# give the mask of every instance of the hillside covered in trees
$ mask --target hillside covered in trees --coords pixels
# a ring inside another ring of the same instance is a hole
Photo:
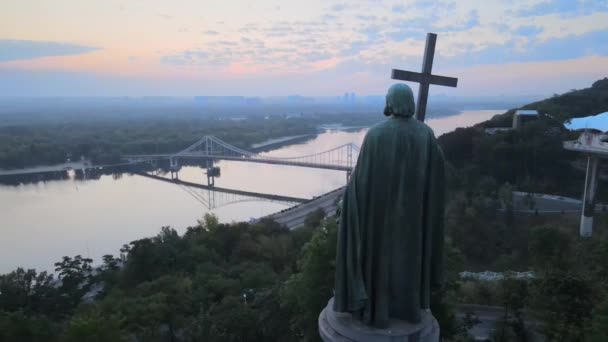
[[[556,95],[548,99],[523,106],[521,109],[536,109],[541,115],[542,119],[525,126],[521,129],[487,134],[484,129],[498,127],[510,127],[515,109],[469,128],[459,128],[438,138],[446,158],[453,168],[451,173],[453,185],[458,188],[462,187],[471,191],[479,186],[480,182],[494,182],[499,185],[507,182],[522,191],[557,194],[579,197],[584,176],[577,162],[581,156],[563,149],[562,145],[563,141],[577,139],[579,134],[565,129],[563,123],[566,119],[597,114],[608,111],[608,77],[593,83],[592,87],[579,90],[574,90],[562,95]],[[608,189],[600,183],[600,199],[607,200]]]

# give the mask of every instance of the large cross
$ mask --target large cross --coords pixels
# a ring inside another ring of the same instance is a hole
[[[434,33],[428,33],[427,36],[423,63],[421,73],[414,72],[395,69],[392,69],[391,79],[410,81],[420,83],[418,97],[416,115],[417,119],[423,122],[425,118],[429,87],[430,84],[453,87],[457,86],[458,79],[456,78],[436,75],[431,74],[437,35]]]

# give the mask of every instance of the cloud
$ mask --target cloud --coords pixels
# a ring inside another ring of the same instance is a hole
[[[329,59],[333,57],[330,53],[326,52],[321,52],[313,51],[315,52],[306,53],[302,55],[306,61],[311,62],[317,62],[323,60]]]
[[[374,43],[368,40],[360,40],[356,41],[353,41],[344,49],[340,51],[341,55],[346,57],[351,56],[356,56],[357,54],[373,45]]]
[[[374,25],[370,25],[359,30],[359,32],[365,36],[368,40],[373,41],[378,41],[381,37],[382,28],[380,26]]]
[[[376,21],[378,18],[376,16],[372,15],[357,15],[356,18],[363,21]]]
[[[402,5],[393,5],[391,9],[393,13],[405,13],[406,9],[406,7]]]
[[[238,44],[237,42],[225,40],[221,40],[221,41],[214,42],[214,44],[226,46],[237,46]]]
[[[249,33],[258,31],[258,26],[252,23],[249,23],[245,25],[238,29],[238,32],[243,33]]]
[[[566,38],[572,35],[582,35],[587,33],[600,31],[603,30],[608,30],[608,11],[606,12],[598,12],[587,15],[584,15],[572,17],[563,17],[557,14],[545,15],[527,19],[528,24],[533,24],[543,28],[543,32],[539,35],[539,39],[544,41],[545,40],[555,38]],[[526,18],[522,18],[519,22],[526,22]]]
[[[179,54],[161,56],[161,63],[167,65],[175,65],[179,66],[192,65],[199,65],[209,61],[210,57],[208,53],[198,50],[186,50]]]
[[[311,11],[285,7],[277,17],[264,15],[275,5],[253,6],[247,16],[235,17],[219,12],[208,13],[213,20],[200,20],[176,14],[173,19],[181,23],[172,27],[180,32],[189,27],[192,32],[197,32],[202,40],[180,40],[177,45],[167,45],[163,35],[153,35],[151,43],[155,46],[172,46],[150,56],[144,48],[120,56],[121,62],[93,57],[77,67],[91,70],[98,64],[109,70],[119,63],[126,63],[127,56],[132,53],[140,58],[137,68],[116,66],[117,73],[127,69],[137,73],[188,75],[194,79],[216,73],[219,78],[234,74],[246,74],[264,78],[321,73],[336,83],[340,73],[352,75],[365,73],[386,77],[387,70],[393,67],[418,70],[424,49],[426,32],[435,32],[439,35],[436,64],[439,73],[448,68],[469,68],[476,66],[552,61],[593,56],[608,56],[608,46],[602,42],[608,41],[608,2],[604,0],[537,0],[515,1],[491,0],[442,0],[438,2],[425,0],[372,0],[352,2],[343,0],[311,4]],[[106,55],[97,54],[93,56],[114,58],[114,49],[124,46],[124,42],[135,37],[126,31],[124,36],[115,37],[117,44],[104,46]],[[20,67],[52,68],[64,62],[49,59],[30,63],[21,63]],[[0,61],[7,59],[7,49],[0,44]],[[152,9],[153,23],[159,23],[156,10]],[[12,69],[14,63],[0,65]],[[265,70],[271,70],[272,75],[265,74]]]
[[[526,25],[518,28],[513,31],[513,33],[520,36],[529,37],[533,37],[543,32],[543,28],[538,26],[530,25]]]
[[[520,62],[543,62],[565,60],[589,57],[592,56],[608,56],[608,45],[604,44],[597,44],[597,42],[604,41],[608,41],[608,30],[592,32],[581,35],[574,35],[564,38],[554,38],[539,42],[524,44],[523,48],[517,48],[518,42],[517,38],[514,38],[504,44],[490,45],[478,51],[448,57],[447,61],[452,65],[458,65],[467,66],[491,64],[502,64]],[[538,34],[537,28],[523,27],[524,33]]]
[[[340,18],[339,17],[335,15],[331,14],[325,14],[320,18],[324,21],[328,21],[330,22],[335,21]]]
[[[517,12],[517,16],[531,16],[551,14],[559,14],[562,16],[566,17],[591,14],[595,12],[608,10],[608,2],[597,0],[588,1],[558,0],[551,0],[549,1],[541,2],[530,8],[521,10]]]
[[[45,41],[16,40],[0,39],[0,62],[31,59],[54,56],[62,56],[83,54],[98,50],[100,48],[76,44]]]
[[[402,41],[409,38],[416,37],[420,37],[424,36],[425,32],[425,30],[421,28],[415,28],[411,27],[413,28],[402,28],[395,31],[390,31],[386,33],[387,37],[394,41]]]
[[[294,29],[290,23],[286,22],[279,22],[268,28],[264,30],[267,36],[272,37],[283,37],[288,35],[295,31],[294,30]]]
[[[348,7],[349,6],[344,3],[339,3],[341,4],[335,4],[330,8],[332,12],[333,11],[337,12],[346,10]]]
[[[161,13],[157,13],[157,17],[158,16],[166,20],[174,19],[173,18],[173,16],[167,14]]]

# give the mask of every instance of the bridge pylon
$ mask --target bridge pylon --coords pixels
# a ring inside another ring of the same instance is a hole
[[[179,164],[179,160],[178,157],[173,156],[171,157],[170,158],[170,173],[171,179],[175,179],[175,180],[179,179],[178,172],[180,168]]]
[[[215,177],[220,177],[220,167],[215,166],[211,166],[206,169],[206,173],[208,186],[214,186]]]

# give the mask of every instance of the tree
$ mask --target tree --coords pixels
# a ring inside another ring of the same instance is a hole
[[[199,340],[223,342],[255,342],[263,340],[261,333],[257,324],[258,321],[255,310],[250,306],[242,302],[238,297],[228,296],[223,299],[219,304],[213,305],[205,316],[204,322],[208,327],[208,336],[199,336]]]
[[[276,283],[278,278],[277,275],[269,264],[265,263],[261,263],[245,262],[246,263],[239,264],[231,268],[229,272],[232,278],[240,279],[240,285],[242,289],[252,289],[259,290],[272,287]]]
[[[522,342],[532,340],[526,329],[523,311],[527,303],[528,293],[528,282],[515,279],[508,276],[501,281],[502,299],[502,304],[504,309],[502,318],[494,328],[493,335],[495,342],[503,342],[515,340]]]
[[[61,342],[104,342],[109,341],[124,342],[128,341],[121,329],[121,322],[116,316],[102,316],[98,310],[90,310],[92,311],[82,315],[75,315],[69,322],[61,338]]]
[[[550,341],[556,340],[563,341],[585,341],[585,329],[587,320],[590,319],[593,306],[593,290],[589,280],[579,275],[563,272],[546,273],[542,278],[535,280],[534,285],[533,307],[539,316],[542,323],[542,332],[546,339]]]
[[[28,313],[32,313],[48,315],[53,315],[58,314],[56,305],[60,300],[58,291],[53,285],[53,276],[45,272],[37,273],[34,269],[25,270],[19,267],[16,271],[0,276],[0,311],[4,310],[9,312],[16,311],[22,311]]]
[[[307,215],[305,220],[304,225],[310,227],[318,227],[321,225],[321,221],[325,218],[326,214],[324,210],[322,208],[318,208],[315,210]]]
[[[533,259],[535,269],[539,272],[545,272],[557,269],[562,269],[568,265],[568,255],[571,245],[569,237],[557,228],[550,226],[544,226],[532,230],[530,237],[529,249]]]
[[[505,210],[505,223],[509,226],[513,224],[514,219],[513,196],[513,189],[511,185],[507,182],[500,187],[499,192],[499,197],[502,203]]]
[[[95,310],[99,310],[99,316],[103,317],[116,317],[120,320],[120,324],[124,331],[134,335],[139,339],[147,341],[165,340],[176,341],[178,332],[187,335],[191,330],[194,318],[198,312],[198,304],[194,300],[192,292],[192,282],[191,278],[168,275],[149,282],[143,282],[133,289],[122,290],[115,289],[101,301],[95,304]],[[96,320],[98,316],[93,316]]]
[[[176,272],[183,268],[187,263],[187,259],[184,253],[186,243],[183,241],[175,230],[169,227],[162,227],[160,232],[156,237],[143,239],[131,242],[130,247],[124,269],[124,281],[132,286],[145,281],[151,281],[164,275]]]
[[[292,310],[292,327],[295,333],[302,336],[305,341],[318,341],[317,319],[320,312],[327,304],[332,295],[334,284],[335,263],[337,238],[337,227],[334,219],[329,219],[326,224],[315,232],[310,242],[305,245],[298,261],[298,272],[292,275],[286,283],[281,295],[281,302]]]
[[[8,312],[0,311],[0,341],[13,342],[50,342],[57,341],[57,338],[59,329],[57,325],[45,316],[33,315],[27,315],[22,311]]]
[[[109,255],[105,255],[102,257],[103,263],[103,269],[106,270],[111,271],[115,271],[119,270],[121,260],[117,258],[115,258],[111,255],[107,254]]]
[[[456,317],[454,310],[454,303],[453,299],[459,289],[459,272],[462,272],[464,267],[464,258],[458,249],[453,246],[451,239],[445,239],[444,250],[445,269],[444,272],[444,283],[442,288],[436,290],[432,293],[431,300],[431,309],[441,328],[441,338],[448,340],[468,340],[468,331],[476,322],[475,318],[471,315],[467,315],[464,320],[459,321]]]
[[[255,300],[253,304],[257,318],[256,328],[263,337],[262,341],[298,341],[298,335],[293,332],[290,325],[292,317],[290,308],[285,305],[281,302],[281,292],[282,284],[279,283],[269,289],[257,292]]]
[[[587,337],[589,342],[601,342],[608,341],[608,299],[604,299],[604,301],[602,302],[594,309],[587,333]]]
[[[75,308],[80,301],[83,295],[89,291],[91,285],[90,280],[92,276],[92,259],[88,258],[82,258],[79,254],[73,258],[66,256],[64,256],[61,262],[55,263],[55,271],[59,273],[59,278],[61,281],[60,291],[66,298],[67,309],[69,310]]]

